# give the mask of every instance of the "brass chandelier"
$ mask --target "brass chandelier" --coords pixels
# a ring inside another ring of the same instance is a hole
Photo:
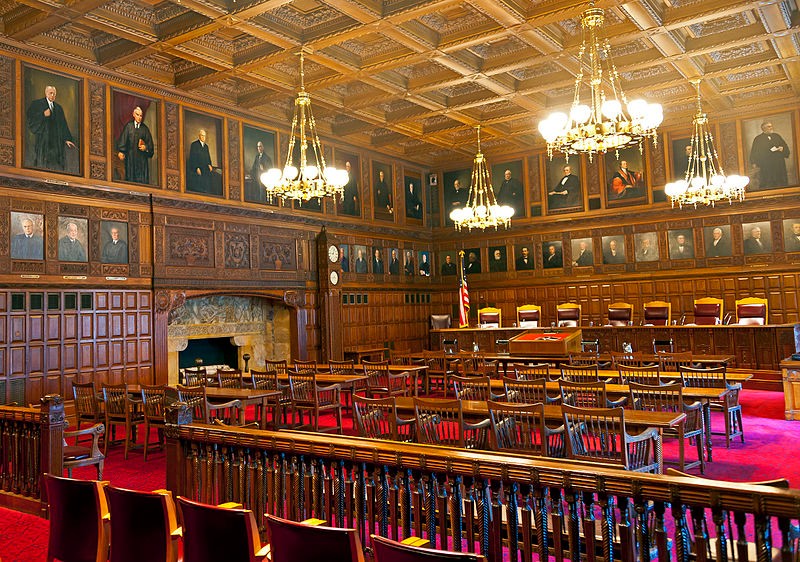
[[[628,103],[620,82],[619,74],[611,57],[610,44],[602,35],[604,20],[604,10],[590,6],[581,16],[582,41],[578,57],[580,66],[575,82],[573,100],[569,115],[562,112],[555,112],[539,123],[539,130],[547,143],[548,156],[552,159],[554,151],[562,152],[565,156],[587,153],[591,162],[595,154],[616,151],[625,147],[638,145],[641,152],[643,139],[651,138],[655,144],[657,129],[663,119],[662,105],[638,99]],[[581,91],[588,88],[591,106],[581,103]]]
[[[707,115],[702,110],[700,93],[699,78],[691,81],[695,85],[697,106],[693,122],[693,129],[686,173],[684,179],[666,184],[664,192],[670,197],[673,208],[677,202],[679,207],[690,205],[696,208],[699,204],[714,206],[717,201],[727,200],[730,205],[734,200],[741,201],[745,199],[745,189],[749,181],[749,177],[736,175],[725,176],[713,140],[713,136],[709,128]]]
[[[488,228],[509,227],[515,210],[507,205],[498,205],[491,182],[491,178],[487,162],[481,151],[480,140],[480,126],[477,126],[477,152],[474,159],[468,201],[465,207],[455,209],[449,214],[457,231],[477,229],[483,230]]]
[[[339,170],[334,167],[326,165],[311,106],[311,99],[304,87],[304,55],[301,49],[300,56],[300,90],[297,95],[286,161],[283,169],[272,168],[263,173],[260,179],[270,200],[275,197],[281,200],[292,199],[300,201],[308,201],[313,198],[321,198],[326,196],[343,197],[344,186],[349,180],[347,170]],[[299,161],[294,163],[295,147],[299,142]]]

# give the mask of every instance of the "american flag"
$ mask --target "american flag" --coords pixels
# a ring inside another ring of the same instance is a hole
[[[469,327],[469,321],[468,314],[470,307],[470,303],[467,282],[466,276],[463,272],[463,267],[459,285],[459,327],[462,328]]]

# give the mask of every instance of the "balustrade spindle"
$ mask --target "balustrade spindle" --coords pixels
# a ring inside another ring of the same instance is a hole
[[[636,515],[636,543],[638,546],[639,562],[649,562],[651,557],[651,540],[648,516],[648,507],[639,490],[635,492],[634,505],[634,512]]]
[[[453,480],[452,490],[450,496],[450,504],[449,508],[450,514],[450,524],[454,550],[457,552],[463,552],[463,524],[462,501],[463,500],[462,489],[463,479],[456,475]]]
[[[654,501],[653,506],[654,521],[653,530],[653,537],[658,554],[659,562],[669,562],[669,554],[668,539],[665,527],[665,522],[664,518],[665,510],[665,503],[662,501]]]
[[[518,560],[519,544],[519,536],[518,532],[519,526],[518,508],[519,506],[518,499],[519,487],[517,483],[513,482],[511,484],[507,502],[508,507],[507,514],[507,525],[506,525],[508,541],[508,548],[512,560]]]
[[[691,549],[689,535],[689,531],[686,518],[686,506],[681,503],[679,496],[674,491],[671,503],[672,515],[675,527],[675,537],[674,541],[676,554],[676,562],[689,562]]]
[[[580,529],[579,522],[580,494],[573,490],[569,490],[564,494],[567,502],[568,514],[568,530],[567,534],[569,553],[569,557],[574,560],[576,556],[580,551],[579,540],[580,540],[579,529]]]
[[[402,539],[405,539],[411,536],[412,504],[412,471],[407,469],[404,474],[401,491],[401,502],[400,500],[401,512]]]
[[[595,498],[595,494],[591,492],[583,492],[581,495],[581,502],[583,507],[582,512],[582,521],[583,537],[586,546],[585,550],[586,562],[595,562],[596,556],[596,530],[594,508]]]

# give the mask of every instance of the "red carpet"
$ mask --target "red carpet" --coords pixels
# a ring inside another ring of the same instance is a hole
[[[800,421],[788,422],[784,420],[783,394],[779,392],[746,391],[741,394],[744,416],[745,444],[737,440],[726,450],[723,436],[714,435],[714,461],[707,465],[706,476],[710,478],[737,481],[765,480],[786,477],[794,489],[800,487],[800,460],[787,452],[796,450],[796,436],[800,428]],[[39,562],[45,560],[48,535],[48,522],[42,519],[0,508],[0,557],[3,562]],[[122,447],[114,447],[109,452],[105,467],[104,478],[117,486],[146,490],[165,487],[165,454],[155,448],[145,464],[141,450],[130,451],[128,461],[123,460]],[[677,446],[673,439],[665,442],[665,460],[677,459]],[[78,478],[95,478],[94,468],[76,469],[74,476]],[[723,429],[724,423],[719,414],[713,413],[712,426],[715,431]],[[345,415],[345,433],[352,434],[352,417]],[[688,458],[692,458],[693,449],[687,449]],[[692,473],[700,474],[697,468]]]

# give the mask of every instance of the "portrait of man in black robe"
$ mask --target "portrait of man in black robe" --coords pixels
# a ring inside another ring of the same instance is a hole
[[[26,110],[26,124],[31,144],[27,147],[25,162],[27,166],[49,170],[73,173],[79,171],[68,169],[67,149],[76,149],[76,140],[70,127],[65,109],[57,100],[58,89],[52,84],[48,84],[43,89],[44,97],[32,101]],[[71,114],[70,121],[76,123],[75,116]],[[69,111],[77,111],[77,108],[69,107]],[[74,103],[69,105],[78,106]]]

